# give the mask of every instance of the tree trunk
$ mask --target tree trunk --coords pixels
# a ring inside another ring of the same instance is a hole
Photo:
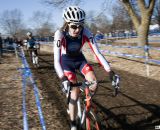
[[[137,31],[139,32],[137,32],[138,34],[138,46],[141,46],[148,45],[148,29],[147,25],[140,25]]]
[[[141,21],[141,22],[138,28],[137,27],[138,39],[138,45],[141,46],[148,45],[148,35],[149,31],[150,19],[150,14],[146,13],[147,12],[142,12]]]

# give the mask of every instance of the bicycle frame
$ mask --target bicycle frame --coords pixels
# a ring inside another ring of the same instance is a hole
[[[79,119],[79,123],[78,121],[80,129],[82,129],[82,128],[84,124],[85,130],[92,130],[91,125],[91,121],[94,120],[95,124],[92,125],[96,125],[94,127],[95,130],[100,130],[100,128],[99,123],[95,114],[93,113],[95,112],[90,109],[93,107],[92,104],[92,94],[91,94],[89,89],[89,85],[86,85],[85,83],[85,86],[83,82],[82,85],[78,85],[76,86],[80,86],[81,94],[81,95],[78,100],[77,103],[78,113],[77,111],[77,116]],[[90,119],[91,117],[89,116],[92,116],[92,120]]]

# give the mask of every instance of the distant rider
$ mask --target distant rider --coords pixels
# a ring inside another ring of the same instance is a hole
[[[35,55],[37,59],[36,59],[38,62],[38,54],[37,50],[39,45],[38,44],[36,41],[37,40],[33,37],[32,32],[27,32],[26,36],[27,34],[27,42],[25,41],[27,45],[27,50],[31,51],[30,52],[30,56],[33,50],[35,54]],[[37,63],[35,62],[37,61],[34,62],[33,60],[33,64]],[[39,65],[38,64],[38,66],[39,66]]]

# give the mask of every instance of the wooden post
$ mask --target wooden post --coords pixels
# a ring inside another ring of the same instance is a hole
[[[149,63],[148,65],[149,61],[149,47],[150,46],[146,45],[144,46],[145,58],[146,71],[148,78],[150,74],[149,69]]]

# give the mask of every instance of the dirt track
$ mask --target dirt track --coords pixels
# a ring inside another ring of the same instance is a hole
[[[93,63],[92,64],[99,81],[100,81],[98,92],[94,98],[94,102],[97,106],[99,111],[99,115],[104,126],[104,130],[108,128],[110,130],[154,130],[156,125],[160,125],[160,103],[159,99],[160,91],[159,66],[151,66],[151,77],[147,78],[144,70],[141,69],[146,67],[140,62],[137,62],[120,58],[111,57],[107,59],[111,62],[114,70],[121,76],[121,93],[116,97],[112,97],[112,89],[110,85],[109,79],[102,67],[99,67],[99,64]],[[69,130],[69,124],[67,116],[66,109],[65,97],[62,93],[59,86],[59,81],[54,71],[53,64],[53,53],[40,52],[40,67],[37,71],[31,64],[32,71],[38,87],[40,96],[43,113],[45,119],[47,130]],[[10,54],[4,57],[3,62],[0,66],[1,73],[0,74],[0,105],[0,130],[19,130],[23,129],[22,100],[22,92],[20,72],[15,69],[21,67],[19,60],[18,60]],[[32,130],[41,130],[41,128],[38,117],[38,112],[36,106],[33,90],[30,83],[28,81],[27,94],[27,108],[29,127]],[[120,68],[120,63],[122,65]],[[132,66],[134,63],[134,67]]]

